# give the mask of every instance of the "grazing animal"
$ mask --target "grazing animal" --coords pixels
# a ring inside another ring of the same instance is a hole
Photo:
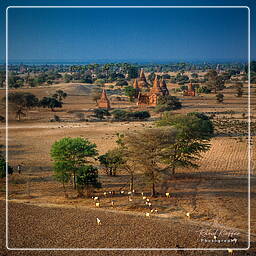
[[[98,218],[96,218],[98,226],[99,225],[101,225],[101,220]]]
[[[148,205],[150,207],[153,205],[149,202]]]
[[[112,208],[114,205],[114,201],[111,201]]]
[[[228,249],[228,254],[229,252],[232,256],[233,253],[233,250],[232,249]]]
[[[145,193],[141,192],[141,195],[144,196],[144,194]]]
[[[99,197],[94,197],[94,200],[99,200]]]
[[[189,219],[191,217],[189,212],[187,212],[186,215]]]
[[[169,198],[170,197],[170,193],[168,192],[164,194],[167,196],[165,197]]]
[[[130,191],[129,190],[128,195],[131,195],[133,193]]]
[[[129,197],[129,201],[132,202],[133,200],[133,199]]]
[[[159,210],[155,209],[155,213],[158,213],[158,211]]]
[[[146,200],[146,196],[143,196],[143,200]]]
[[[107,192],[104,192],[105,197],[107,194]]]
[[[218,237],[214,235],[214,239],[216,240],[217,238]]]
[[[120,194],[124,194],[126,192],[124,191],[120,191]]]
[[[146,198],[147,202],[151,201],[148,199],[147,199]]]
[[[146,213],[145,215],[146,217],[150,217],[150,213]]]
[[[95,205],[96,207],[100,207],[100,203],[98,202],[96,202]]]

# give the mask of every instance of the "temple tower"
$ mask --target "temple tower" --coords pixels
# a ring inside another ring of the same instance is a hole
[[[110,109],[110,102],[108,98],[107,99],[107,95],[105,89],[103,89],[102,92],[101,97],[98,103],[98,106],[99,108]]]
[[[140,72],[140,77],[138,79],[138,86],[140,89],[143,88],[148,88],[149,85],[148,84],[145,76],[144,71],[142,68]]]

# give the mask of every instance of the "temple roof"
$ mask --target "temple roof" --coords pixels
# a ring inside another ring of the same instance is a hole
[[[137,89],[139,88],[138,84],[138,80],[136,79],[135,78],[133,85],[134,88]]]
[[[151,93],[162,93],[162,90],[161,90],[159,81],[157,75],[156,75],[154,80],[152,90],[151,88]]]
[[[140,78],[142,79],[146,79],[143,68],[142,68],[140,72]]]
[[[104,90],[103,88],[101,96],[100,101],[108,100],[106,92],[105,88]]]

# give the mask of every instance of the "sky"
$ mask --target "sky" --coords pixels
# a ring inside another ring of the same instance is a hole
[[[139,62],[148,61],[152,62],[179,61],[247,61],[248,53],[248,8],[242,8],[157,8],[72,8],[8,8],[8,46],[9,60],[21,62],[40,60],[47,62],[62,61],[83,61],[87,62],[108,61],[124,61]],[[17,1],[1,1],[2,10],[0,27],[5,28],[5,15],[4,11],[7,6],[48,5],[96,5],[107,5],[104,1],[49,1],[29,1],[21,0]],[[249,6],[251,10],[252,27],[254,29],[255,19],[254,15],[255,7],[253,1],[225,0],[219,1],[206,1],[193,1],[193,5],[237,5]],[[167,1],[150,1],[122,2],[122,5],[192,5],[190,1]],[[251,35],[251,57],[255,59],[256,53],[254,45],[256,34],[252,28]],[[5,42],[1,39],[0,48],[0,59],[5,60]],[[108,1],[108,5],[120,5],[120,2]],[[0,35],[5,39],[5,30],[1,29]]]

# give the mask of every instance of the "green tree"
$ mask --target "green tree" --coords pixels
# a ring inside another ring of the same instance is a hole
[[[104,119],[105,116],[110,116],[111,115],[107,109],[96,109],[94,110],[94,114],[97,118],[102,119]]]
[[[82,197],[83,195],[83,191],[86,190],[87,196],[90,196],[91,189],[95,188],[99,188],[101,187],[101,183],[98,180],[98,169],[95,167],[91,165],[85,165],[79,168],[78,167],[77,178],[77,188],[79,196]]]
[[[116,86],[127,86],[128,84],[126,80],[122,79],[120,79],[120,80],[116,82]]]
[[[133,79],[138,77],[138,69],[136,67],[132,66],[130,66],[127,70],[128,75],[128,79]]]
[[[243,86],[243,83],[241,82],[237,82],[237,84],[236,82],[234,86],[236,91],[236,96],[238,97],[242,97],[243,93],[243,88],[242,90]]]
[[[74,188],[76,189],[77,180],[76,176],[80,168],[86,166],[91,161],[88,159],[93,159],[98,153],[96,147],[96,145],[83,138],[78,137],[76,138],[70,138],[66,137],[54,143],[51,148],[51,156],[54,161],[54,170],[56,177],[59,177],[59,182],[66,183],[73,174],[73,180]]]
[[[178,98],[174,96],[167,95],[165,96],[160,96],[158,100],[157,105],[155,108],[155,111],[158,112],[163,112],[173,110],[179,109],[183,106],[182,105]]]
[[[6,177],[6,163],[5,159],[1,156],[0,157],[0,178],[2,178]],[[8,174],[12,175],[13,173],[13,169],[12,167],[8,165]]]
[[[34,107],[38,106],[38,102],[39,102],[37,97],[31,93],[19,92],[13,92],[8,94],[8,98],[9,108],[16,113],[16,117],[19,121],[21,118],[21,116],[25,116],[28,110]],[[1,99],[5,102],[6,98]]]
[[[50,108],[52,112],[53,110],[54,112],[54,108],[62,108],[62,102],[58,101],[56,98],[52,97],[44,97],[42,98],[44,99],[40,100],[39,105],[43,107],[44,108]]]
[[[5,71],[0,71],[0,87],[3,87],[5,80]]]
[[[222,103],[224,100],[224,95],[220,93],[219,92],[216,96],[216,99],[218,103]]]
[[[161,165],[162,159],[166,153],[165,149],[171,146],[175,141],[176,135],[176,131],[172,129],[168,128],[154,128],[150,129],[146,129],[138,132],[134,132],[126,134],[123,140],[124,146],[126,149],[126,156],[132,164],[138,168],[144,175],[146,179],[149,183],[151,188],[151,192],[152,196],[156,196],[156,184],[160,181],[162,172],[163,171]]]
[[[112,111],[111,114],[115,120],[119,121],[123,121],[127,120],[127,111],[120,109],[116,109]]]
[[[62,100],[66,98],[68,96],[67,93],[62,90],[57,90],[53,96],[52,97],[56,99],[60,102],[62,102]]]
[[[213,125],[209,117],[201,113],[191,113],[184,115],[174,115],[169,112],[165,112],[162,119],[157,122],[157,126],[169,126],[175,128],[177,131],[176,142],[167,148],[163,158],[162,158],[164,163],[168,164],[172,174],[175,174],[176,167],[190,167],[197,168],[199,167],[197,161],[201,158],[201,153],[205,152],[211,148],[209,142],[213,134],[214,130]]]
[[[123,162],[122,156],[122,152],[117,148],[116,149],[110,150],[105,154],[98,157],[100,163],[105,167],[106,173],[107,175],[112,176],[116,176],[116,173],[119,167],[120,168],[122,166]]]
[[[133,102],[134,100],[138,95],[138,93],[136,89],[131,86],[126,86],[124,89],[125,95],[129,97],[130,102]]]
[[[207,87],[211,90],[214,90],[215,93],[217,93],[217,91],[222,90],[225,88],[224,84],[225,82],[222,77],[218,75],[218,73],[214,70],[210,70],[205,76],[206,80],[207,78],[207,84],[206,82]]]

